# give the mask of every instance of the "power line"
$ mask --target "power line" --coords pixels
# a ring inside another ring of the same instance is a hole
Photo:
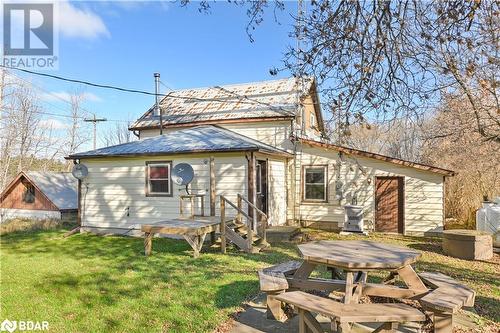
[[[59,117],[70,118],[74,119],[75,118],[83,120],[86,118],[82,116],[78,116],[66,115],[54,113],[43,111],[35,110],[31,110],[30,112],[47,115]],[[13,111],[23,112],[25,110],[8,107],[3,106],[3,109]],[[107,121],[116,122],[122,122],[129,123],[130,121],[125,120],[111,119],[107,119]]]
[[[154,96],[157,94],[141,90],[131,89],[114,86],[94,83],[86,81],[75,79],[66,78],[61,76],[44,73],[37,72],[21,68],[7,66],[0,64],[0,68],[1,67],[8,69],[15,70],[35,75],[61,80],[74,83],[77,83],[90,86],[107,89],[111,89],[126,92],[142,94],[147,95]]]
[[[125,92],[141,94],[151,96],[168,97],[170,98],[181,99],[194,102],[229,102],[227,98],[223,99],[217,98],[202,98],[189,96],[177,95],[172,91],[166,94],[157,93],[142,90],[125,88],[116,86],[100,84],[82,80],[67,78],[60,76],[37,72],[25,69],[7,66],[0,64],[0,67],[8,69],[15,70],[31,74],[55,79],[75,83],[86,85],[99,88],[110,89]],[[280,107],[277,107],[270,104],[253,99],[248,98],[247,96],[243,96],[235,92],[225,89],[241,99],[237,101],[234,103],[257,104],[284,110]],[[241,100],[246,98],[247,102],[243,101]]]

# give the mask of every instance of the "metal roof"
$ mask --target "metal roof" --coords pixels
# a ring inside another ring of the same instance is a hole
[[[296,78],[285,79],[203,88],[179,90],[170,92],[159,103],[163,118],[163,125],[181,124],[207,121],[241,119],[264,118],[274,118],[279,117],[288,118],[293,117],[297,108],[297,96],[299,84],[306,85],[299,91],[309,91],[313,83],[313,78],[306,78],[298,83]],[[154,114],[154,105],[140,118],[130,126],[130,130],[159,127],[159,116]]]
[[[266,153],[291,156],[292,155],[283,150],[271,146],[223,128],[211,125],[206,125],[188,128],[184,128],[172,131],[165,134],[145,139],[85,152],[77,153],[69,156],[68,159],[122,156],[157,155],[162,155],[177,154],[199,152],[220,152],[243,151],[258,151]]]
[[[39,190],[43,192],[60,210],[69,209],[78,209],[77,188],[78,183],[76,178],[69,172],[35,172],[31,171],[25,173],[29,180],[33,182]]]

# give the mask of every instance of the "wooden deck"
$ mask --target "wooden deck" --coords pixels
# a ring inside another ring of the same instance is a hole
[[[155,234],[181,235],[187,241],[194,251],[194,257],[198,257],[204,242],[207,234],[211,234],[211,243],[215,242],[215,232],[220,231],[221,220],[221,216],[205,216],[207,217],[183,218],[177,218],[164,220],[141,226],[141,231],[145,233],[145,238],[144,242],[145,248],[145,255],[150,255],[152,248],[152,239]],[[229,221],[235,218],[228,218]]]

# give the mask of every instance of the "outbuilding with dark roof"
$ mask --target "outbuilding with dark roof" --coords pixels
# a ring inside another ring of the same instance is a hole
[[[9,184],[0,195],[0,222],[15,218],[57,219],[67,219],[76,218],[78,207],[77,180],[70,172],[20,172]]]

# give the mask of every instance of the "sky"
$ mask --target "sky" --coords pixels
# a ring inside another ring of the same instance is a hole
[[[287,2],[285,12],[277,12],[277,23],[272,10],[267,11],[264,22],[253,33],[255,42],[251,42],[245,30],[248,20],[246,9],[224,1],[210,2],[212,12],[208,14],[198,12],[199,4],[194,2],[183,8],[178,2],[128,2],[106,1],[90,2],[82,1],[74,2],[60,1],[59,6],[59,68],[45,73],[99,83],[154,92],[154,72],[161,73],[161,92],[165,93],[169,89],[191,88],[274,79],[269,73],[269,68],[282,66],[283,55],[287,47],[296,43],[289,35],[292,30],[292,14],[297,11],[297,2]],[[70,106],[66,101],[69,94],[78,92],[85,97],[84,109],[97,115],[121,122],[137,120],[154,102],[154,97],[101,89],[13,72],[32,83],[41,94],[44,111],[60,114],[69,114]],[[45,122],[62,131],[67,117],[48,116]],[[99,137],[116,126],[116,121],[98,124],[98,145],[102,147]],[[91,149],[90,139],[80,150]],[[282,71],[277,77],[285,77],[290,74]]]

